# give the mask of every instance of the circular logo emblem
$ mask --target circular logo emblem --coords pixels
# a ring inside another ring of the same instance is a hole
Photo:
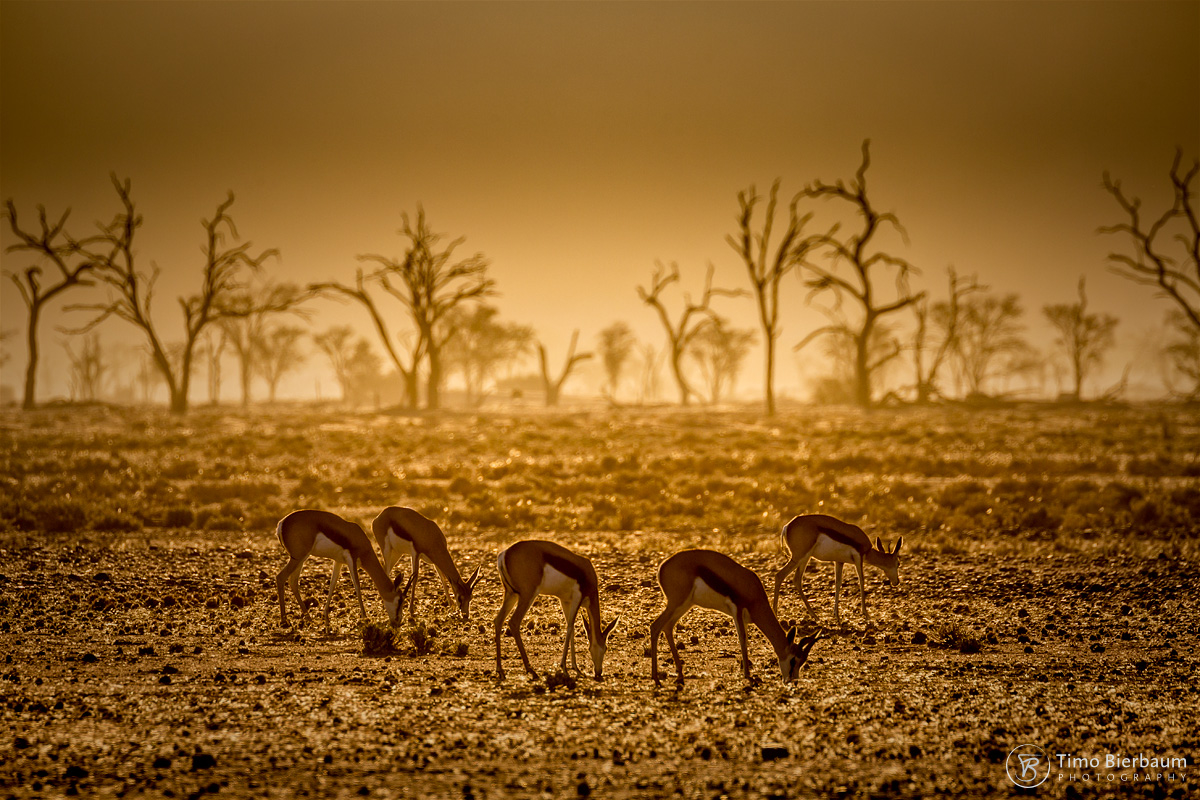
[[[1006,773],[1010,781],[1018,787],[1029,789],[1040,785],[1048,779],[1050,772],[1050,761],[1041,747],[1031,744],[1024,744],[1012,749],[1006,761]]]

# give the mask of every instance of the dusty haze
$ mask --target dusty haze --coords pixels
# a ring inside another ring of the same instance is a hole
[[[1021,292],[1031,343],[1049,345],[1042,304],[1072,301],[1079,276],[1087,274],[1093,310],[1119,315],[1118,348],[1098,386],[1135,361],[1131,382],[1152,392],[1163,388],[1149,353],[1167,305],[1105,270],[1105,256],[1116,243],[1095,230],[1120,219],[1100,180],[1107,168],[1153,208],[1169,201],[1166,173],[1178,145],[1192,158],[1200,147],[1200,7],[1195,3],[771,3],[767,4],[33,3],[6,0],[2,7],[1,192],[30,220],[38,203],[55,213],[69,206],[77,223],[109,218],[117,208],[108,173],[129,177],[146,223],[139,240],[143,259],[162,266],[157,308],[164,328],[177,327],[174,297],[197,286],[200,222],[231,189],[238,195],[233,214],[244,237],[283,253],[270,274],[296,282],[351,278],[360,252],[400,256],[399,215],[423,203],[435,229],[468,238],[464,249],[489,255],[503,318],[532,325],[558,359],[575,327],[590,348],[600,328],[623,319],[646,341],[661,344],[659,323],[634,293],[659,260],[680,262],[686,287],[698,292],[708,260],[723,287],[749,287],[744,269],[723,238],[734,230],[737,191],[781,178],[787,197],[813,180],[851,179],[865,138],[872,139],[871,197],[881,209],[897,212],[912,240],[888,245],[923,270],[916,285],[940,296],[948,264],[1002,292]],[[790,347],[823,321],[793,277],[786,283],[779,377],[780,392],[800,397],[822,364],[796,365]],[[10,355],[1,380],[15,388],[24,370],[24,306],[6,279],[0,305]],[[46,321],[41,400],[67,393],[59,304]],[[320,300],[312,325],[319,329],[348,318],[372,334],[358,310]],[[333,378],[310,373],[290,378],[283,395],[311,398],[318,380],[334,395]],[[744,327],[757,327],[750,300],[728,300],[718,307]],[[738,386],[749,397],[760,392],[760,355],[756,348]],[[111,321],[100,329],[106,344],[139,342],[131,329]],[[595,392],[600,380],[596,373],[571,385],[574,392]],[[26,260],[5,254],[5,270],[23,269]]]

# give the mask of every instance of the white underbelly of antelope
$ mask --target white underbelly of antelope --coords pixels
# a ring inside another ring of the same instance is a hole
[[[690,599],[691,604],[721,612],[733,617],[738,613],[735,603],[727,596],[709,586],[702,578],[696,577],[694,581]]]
[[[582,600],[582,594],[578,582],[549,565],[543,567],[542,579],[538,587],[538,592],[556,597],[564,603],[567,608],[577,609]]]
[[[311,551],[311,555],[332,560],[353,569],[352,555],[348,550],[334,542],[323,534],[318,533],[316,537]]]

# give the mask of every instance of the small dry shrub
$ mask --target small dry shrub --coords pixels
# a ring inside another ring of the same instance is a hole
[[[1163,516],[1157,503],[1152,500],[1137,500],[1131,508],[1131,520],[1135,528],[1154,528],[1161,522]]]
[[[1132,507],[1135,501],[1144,498],[1144,492],[1141,488],[1120,482],[1109,482],[1104,488],[1102,494],[1105,504],[1112,507],[1122,509],[1128,509]]]
[[[407,630],[407,635],[416,655],[427,655],[433,652],[436,638],[440,631],[435,627],[422,622]]]
[[[195,520],[196,516],[195,512],[188,506],[176,506],[166,509],[162,514],[160,520],[161,526],[167,528],[186,528],[192,525]]]
[[[1193,519],[1200,518],[1200,489],[1189,487],[1175,489],[1170,495],[1170,502],[1181,509],[1185,515],[1191,516]]]
[[[277,483],[266,481],[222,481],[218,482],[196,482],[188,491],[190,498],[195,502],[202,505],[237,500],[255,502],[280,495],[281,489]]]
[[[243,529],[243,524],[241,520],[236,517],[220,514],[216,514],[207,517],[201,527],[206,530],[227,531],[239,531]]]
[[[15,526],[23,530],[38,530],[46,532],[72,532],[86,527],[88,520],[87,508],[78,500],[56,497],[51,497],[30,504],[18,510],[14,520]]]
[[[1021,518],[1019,525],[1023,530],[1046,531],[1057,530],[1062,524],[1062,518],[1050,512],[1044,507],[1038,507],[1026,512]]]
[[[982,494],[986,506],[986,498],[988,491],[986,486],[974,480],[952,482],[943,488],[938,498],[940,503],[945,506],[956,507],[962,506],[970,500],[978,501]]]
[[[113,454],[86,453],[78,456],[69,462],[69,471],[78,475],[90,476],[94,478],[110,473],[116,473],[121,472],[129,468],[129,462],[119,455]]]
[[[371,622],[365,625],[362,631],[363,649],[363,654],[370,656],[396,655],[400,653],[402,648],[397,640],[398,631],[389,625]]]
[[[557,671],[553,672],[548,672],[545,676],[545,684],[548,689],[552,691],[557,688],[563,687],[570,690],[574,690],[577,685],[575,677],[568,672],[564,671]]]
[[[619,509],[614,497],[603,496],[592,501],[592,514],[598,518],[609,516],[617,513]]]
[[[200,472],[200,465],[197,460],[188,458],[182,458],[178,459],[174,459],[161,466],[159,473],[164,478],[175,480],[185,480],[195,478]]]
[[[982,648],[982,642],[979,636],[964,625],[959,620],[940,625],[935,635],[934,641],[938,647],[955,650],[965,654],[979,653]]]
[[[144,523],[139,519],[122,510],[107,510],[99,513],[91,520],[91,529],[99,531],[108,531],[131,532],[141,530]]]

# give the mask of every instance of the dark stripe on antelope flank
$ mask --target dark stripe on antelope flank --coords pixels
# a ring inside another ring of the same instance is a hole
[[[414,541],[406,529],[394,521],[389,521],[389,530],[400,539],[411,542]]]
[[[587,585],[589,576],[584,568],[580,565],[571,560],[565,558],[550,552],[544,554],[545,564],[573,580],[582,588]]]
[[[864,554],[871,549],[869,540],[860,540],[855,537],[846,534],[825,526],[817,525],[818,532],[837,542],[851,547],[861,554]]]
[[[698,566],[696,570],[697,577],[704,581],[709,587],[721,594],[731,599],[737,605],[741,607],[743,598],[723,579],[717,573],[706,567],[702,566]]]
[[[346,550],[352,550],[351,541],[343,529],[344,525],[351,524],[335,517],[336,522],[341,524],[337,526],[333,520],[321,520],[317,525],[317,531],[338,546]]]

